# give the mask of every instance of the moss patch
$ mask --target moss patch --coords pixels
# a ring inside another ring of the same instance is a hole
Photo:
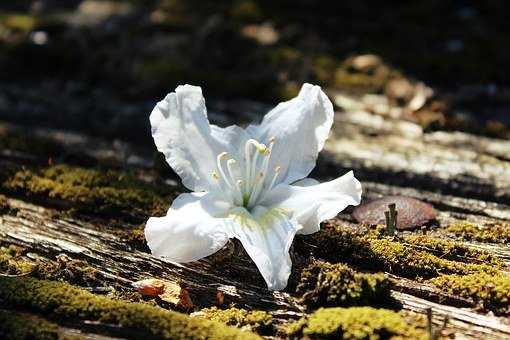
[[[347,262],[360,267],[371,269],[388,271],[394,274],[413,279],[432,278],[444,274],[469,274],[483,272],[496,274],[498,267],[492,264],[477,264],[460,262],[443,258],[444,253],[438,252],[438,246],[434,251],[417,249],[416,245],[408,244],[403,240],[393,237],[384,237],[376,233],[357,234],[352,229],[340,226],[330,226],[325,227],[318,233],[311,236],[308,242],[317,245],[315,251],[318,256],[327,260]]]
[[[482,227],[474,224],[468,223],[459,223],[447,227],[446,230],[451,233],[452,233],[466,241],[473,241],[495,243],[510,243],[510,225],[497,224],[489,226]]]
[[[442,240],[420,235],[421,236],[409,236],[404,238],[405,242],[413,245],[418,249],[422,249],[439,256],[444,259],[463,262],[488,263],[499,267],[503,266],[503,262],[489,252],[482,250],[474,249],[462,244],[463,243]]]
[[[201,317],[210,320],[217,321],[246,330],[254,331],[263,334],[267,334],[272,327],[272,316],[268,313],[264,311],[251,311],[244,309],[234,308],[234,307],[224,310],[214,307],[201,309],[202,310],[194,315],[197,317]]]
[[[449,294],[470,299],[476,304],[478,309],[482,311],[491,311],[498,315],[510,315],[510,276],[503,274],[491,275],[482,273],[467,275],[463,276],[459,275],[445,275],[430,280],[436,287]]]
[[[35,27],[36,21],[33,16],[17,14],[6,14],[4,15],[0,15],[0,29],[7,29],[22,33],[27,33],[31,31]]]
[[[175,193],[170,190],[166,191],[159,190],[137,179],[133,176],[113,171],[102,171],[64,165],[57,165],[38,170],[21,169],[3,183],[3,187],[11,192],[20,193],[29,197],[40,198],[45,198],[69,202],[74,211],[107,215],[111,214],[120,215],[126,215],[141,218],[150,215],[161,215],[165,213]]]
[[[81,318],[119,325],[126,328],[137,330],[156,337],[171,339],[202,339],[206,338],[215,339],[254,339],[258,336],[229,327],[212,321],[192,318],[186,315],[139,303],[131,303],[113,300],[103,296],[98,296],[65,283],[25,278],[0,278],[0,300],[3,304],[7,305],[27,308],[42,313],[48,314],[60,320]]]
[[[63,153],[63,148],[51,139],[42,137],[38,137],[31,135],[17,133],[6,129],[0,126],[0,149],[15,151],[26,153],[40,157],[55,157]]]
[[[31,273],[37,268],[37,265],[31,261],[26,260],[21,258],[20,256],[23,249],[14,245],[0,247],[0,273],[8,275],[23,275]]]
[[[116,235],[131,248],[146,252],[150,251],[145,238],[144,229],[145,225],[142,225],[129,230],[119,230],[115,231]]]
[[[424,331],[413,327],[409,325],[403,316],[396,312],[383,309],[377,309],[370,307],[352,307],[350,308],[321,308],[311,315],[296,322],[289,325],[286,329],[286,336],[293,338],[347,339],[426,339],[427,335]]]
[[[58,333],[58,327],[56,324],[39,317],[26,314],[22,314],[11,311],[6,311],[0,310],[0,338],[7,340],[30,339],[50,340],[59,338]]]
[[[53,280],[64,281],[83,286],[102,286],[104,283],[97,270],[90,266],[87,262],[79,260],[75,260],[63,255],[58,256],[55,261],[31,260],[23,256],[24,249],[13,244],[8,246],[0,247],[0,273],[10,275],[29,275],[35,278]]]
[[[355,271],[347,265],[341,264],[333,264],[322,262],[315,262],[310,265],[302,272],[300,282],[297,288],[297,292],[302,295],[302,301],[310,308],[336,306],[371,305],[375,304],[380,305],[390,301],[390,291],[392,284],[383,274],[376,274],[360,273]]]

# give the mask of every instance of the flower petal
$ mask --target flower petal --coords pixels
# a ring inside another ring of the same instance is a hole
[[[307,178],[304,178],[293,183],[291,184],[294,186],[306,187],[320,184],[320,182],[312,178]]]
[[[256,126],[252,125],[247,128],[248,133],[255,139],[263,143],[267,143],[271,137],[276,137],[276,142],[273,147],[270,169],[280,166],[280,173],[278,177],[278,183],[284,183],[289,184],[307,176],[315,166],[318,154],[322,149],[331,129],[334,114],[332,103],[320,87],[304,83],[298,96],[289,101],[281,103],[267,114],[260,125]]]
[[[145,237],[153,255],[163,257],[176,262],[188,262],[197,260],[214,253],[223,247],[228,240],[228,234],[223,230],[221,219],[215,219],[210,213],[218,214],[225,209],[231,208],[208,194],[185,193],[178,196],[174,201],[166,216],[162,217],[152,217],[147,221],[145,229]]]
[[[176,88],[175,92],[170,93],[161,101],[157,103],[150,116],[153,137],[158,150],[164,154],[168,163],[182,179],[183,185],[193,191],[211,190],[213,188],[211,172],[216,170],[216,158],[219,153],[226,151],[237,155],[238,145],[248,138],[244,130],[236,126],[221,128],[210,124],[207,118],[207,113],[204,98],[200,87],[188,85],[181,85]]]
[[[310,234],[319,231],[319,226],[322,221],[335,217],[338,213],[350,205],[357,205],[360,203],[362,190],[360,182],[355,178],[353,172],[351,171],[343,176],[334,180],[320,184],[314,185],[306,185],[307,183],[303,186],[281,184],[270,192],[260,204],[272,209],[278,208],[290,211],[292,218],[296,220],[303,228],[298,232],[301,234]]]
[[[252,215],[243,208],[238,208],[238,214],[239,218],[234,218],[227,221],[232,236],[240,240],[243,246],[258,268],[270,290],[281,290],[285,288],[291,271],[292,262],[289,254],[289,250],[295,235],[299,227],[278,210],[268,210],[259,206],[254,208]]]

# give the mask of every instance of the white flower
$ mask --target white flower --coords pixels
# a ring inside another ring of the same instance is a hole
[[[267,114],[260,125],[250,125],[246,129],[236,126],[222,128],[209,123],[201,88],[189,85],[179,86],[156,105],[150,116],[153,137],[158,150],[164,154],[167,161],[182,179],[183,184],[194,192],[182,194],[175,199],[165,217],[151,217],[146,223],[145,234],[149,246],[153,254],[177,262],[194,261],[214,253],[224,246],[230,237],[239,239],[263,276],[270,290],[280,290],[285,288],[291,269],[289,250],[296,233],[310,234],[318,231],[320,222],[334,217],[349,205],[358,205],[361,198],[361,185],[351,172],[332,181],[320,184],[315,179],[305,178],[315,166],[317,157],[323,146],[331,128],[334,114],[331,102],[318,86],[304,84],[298,96],[290,101],[281,103]]]

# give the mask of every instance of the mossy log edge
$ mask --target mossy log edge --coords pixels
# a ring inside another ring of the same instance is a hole
[[[285,323],[294,319],[302,314],[303,308],[287,293],[269,291],[263,286],[254,285],[250,280],[233,281],[226,278],[208,259],[189,264],[183,265],[161,261],[146,253],[136,251],[132,252],[125,250],[125,246],[117,237],[106,231],[101,231],[88,222],[53,217],[46,208],[9,198],[9,204],[18,208],[17,216],[6,215],[0,216],[0,241],[17,244],[41,254],[51,255],[64,253],[73,258],[86,260],[106,277],[127,287],[134,281],[149,277],[155,277],[184,282],[191,292],[197,296],[210,297],[212,303],[218,288],[235,286],[236,295],[231,297],[239,307],[257,308],[272,311],[277,315],[276,323]],[[446,315],[452,320],[451,325],[462,334],[469,334],[473,336],[487,336],[501,338],[510,337],[510,327],[502,322],[500,318],[482,315],[459,308],[439,304],[403,292],[393,291],[392,296],[401,303],[404,309],[422,313],[428,308],[433,308],[436,323],[440,324]],[[254,268],[238,268],[244,272],[254,270]]]

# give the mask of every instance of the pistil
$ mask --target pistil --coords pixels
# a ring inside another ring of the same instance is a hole
[[[225,190],[220,184],[220,190],[229,195],[235,204],[243,206],[247,208],[252,208],[263,194],[273,187],[279,172],[279,167],[275,167],[275,173],[268,187],[265,179],[268,175],[268,171],[271,153],[276,140],[273,136],[269,140],[269,147],[253,139],[246,140],[245,149],[245,159],[244,180],[236,179],[236,174],[240,174],[235,167],[236,163],[236,159],[228,159],[226,163],[226,172],[223,166],[223,160],[229,155],[225,152],[220,153],[217,157],[217,166],[219,173],[213,172],[213,177],[219,182],[220,179],[224,181],[226,186]],[[258,159],[261,154],[264,158],[262,160]]]

